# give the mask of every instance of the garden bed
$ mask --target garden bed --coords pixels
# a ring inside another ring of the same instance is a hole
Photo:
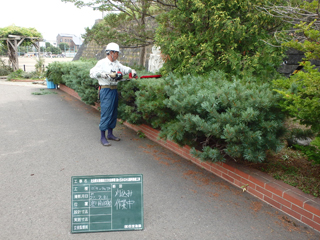
[[[279,153],[268,153],[266,162],[260,163],[252,163],[241,161],[242,164],[266,173],[275,179],[283,181],[285,183],[295,187],[306,193],[318,198],[320,197],[320,165],[314,165],[304,154],[297,150],[293,150],[292,148],[287,147],[282,149]]]

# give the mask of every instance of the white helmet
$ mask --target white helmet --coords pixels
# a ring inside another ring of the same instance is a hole
[[[106,50],[105,50],[108,55],[110,52],[111,51],[120,52],[119,45],[115,43],[112,42],[110,43],[106,46]]]

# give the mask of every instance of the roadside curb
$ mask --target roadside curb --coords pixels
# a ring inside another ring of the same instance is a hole
[[[123,124],[133,130],[143,132],[147,138],[157,143],[210,172],[236,186],[245,190],[252,195],[279,210],[289,215],[295,219],[301,222],[320,232],[320,199],[304,193],[300,190],[294,187],[277,180],[266,174],[257,170],[246,167],[235,162],[221,163],[216,163],[204,162],[199,159],[193,157],[190,153],[190,147],[188,146],[181,147],[177,144],[169,140],[165,141],[158,138],[159,131],[152,128],[146,125],[136,125],[125,122]],[[68,87],[60,83],[60,89],[70,95],[80,100],[82,100],[75,91]],[[97,104],[94,108],[98,109]]]

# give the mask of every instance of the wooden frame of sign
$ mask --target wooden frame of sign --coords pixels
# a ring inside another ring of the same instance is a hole
[[[144,226],[143,209],[143,174],[126,174],[124,175],[111,175],[89,176],[73,176],[71,179],[71,185],[72,189],[71,194],[71,233],[97,232],[108,231],[118,231],[139,230],[143,230]]]

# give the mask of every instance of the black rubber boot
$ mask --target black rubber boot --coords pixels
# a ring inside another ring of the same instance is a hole
[[[105,136],[105,131],[101,131],[101,144],[104,146],[111,146],[111,145],[107,140]]]
[[[108,134],[107,139],[109,140],[120,141],[120,138],[114,136],[112,132],[113,132],[113,129],[109,128],[108,130]]]

